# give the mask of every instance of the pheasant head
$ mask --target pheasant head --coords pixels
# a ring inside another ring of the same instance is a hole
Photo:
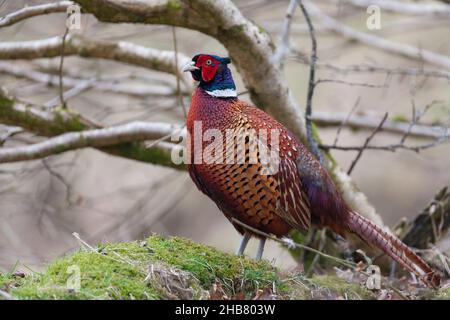
[[[194,80],[199,82],[199,87],[203,88],[209,95],[224,98],[237,98],[235,82],[233,80],[231,71],[227,65],[231,62],[230,58],[207,54],[197,54],[190,62],[184,66],[183,71],[190,71]]]

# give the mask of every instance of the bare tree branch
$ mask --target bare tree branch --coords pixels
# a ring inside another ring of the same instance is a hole
[[[55,13],[66,12],[68,6],[72,5],[74,3],[70,1],[61,1],[59,2],[46,4],[33,6],[28,6],[21,9],[15,12],[9,14],[1,18],[0,19],[0,28],[12,25],[16,23],[32,17],[51,13]]]
[[[411,76],[415,77],[420,76],[436,78],[441,78],[450,80],[450,72],[445,70],[437,70],[418,68],[390,68],[381,66],[371,65],[364,64],[352,65],[345,67],[339,67],[331,64],[325,63],[319,63],[315,65],[319,68],[323,68],[328,69],[342,74],[355,73],[383,73],[389,75]],[[299,60],[305,63],[310,63],[300,58]]]
[[[432,142],[418,145],[410,146],[400,143],[387,145],[375,146],[371,145],[363,146],[336,146],[323,144],[319,146],[325,150],[332,149],[344,151],[351,151],[372,150],[385,151],[394,152],[401,149],[406,150],[417,152],[417,153],[423,150],[433,148],[438,146],[449,142],[449,137],[450,137],[448,133],[444,133],[443,135]]]
[[[112,79],[109,77],[102,79],[102,77],[86,79],[81,79],[64,76],[64,85],[72,88],[76,94],[67,92],[64,94],[64,98],[68,99],[86,90],[93,89],[110,92],[114,93],[146,98],[150,96],[172,96],[176,95],[176,89],[168,86],[164,86],[160,85],[154,86],[147,84],[142,85],[138,84],[131,85],[123,83],[118,80],[123,80],[123,76],[117,79]],[[59,80],[57,75],[45,73],[27,68],[21,65],[4,62],[0,62],[0,72],[21,78],[25,78],[45,85],[57,87],[59,84]],[[54,106],[60,102],[58,97],[47,104],[50,106]],[[191,93],[185,89],[181,90],[181,92],[184,96]]]
[[[450,142],[450,131],[449,127],[442,127],[443,130],[440,136],[435,139],[431,142],[422,144],[409,146],[405,144],[406,137],[409,137],[409,130],[405,132],[400,141],[400,142],[393,144],[378,146],[369,145],[366,143],[362,146],[347,146],[327,145],[323,144],[319,146],[325,150],[332,149],[347,151],[356,151],[360,152],[366,149],[369,150],[377,150],[394,152],[400,149],[406,150],[413,151],[418,153],[423,150],[436,147],[443,144]],[[376,127],[375,133],[381,130]],[[412,128],[412,123],[410,125]]]
[[[391,0],[333,0],[330,2],[339,3],[350,4],[359,7],[366,8],[372,5],[375,5],[379,7],[383,10],[389,11],[397,13],[413,15],[428,15],[440,17],[450,17],[450,6],[442,4],[432,3],[414,3]]]
[[[32,145],[7,148],[0,149],[0,163],[14,162],[28,160],[38,159],[72,150],[89,147],[94,147],[98,148],[103,147],[138,141],[153,140],[170,135],[181,128],[165,123],[132,122],[124,125],[116,126],[100,129],[88,130],[84,130],[80,132],[73,132],[60,135]]]
[[[178,99],[183,111],[184,117],[186,120],[187,118],[187,109],[184,102],[181,91],[180,84],[180,78],[177,72],[176,79],[176,83],[177,95]],[[173,45],[174,47],[175,57],[178,56],[178,48],[176,32],[176,29],[173,25],[172,30]],[[179,71],[178,59],[174,58],[175,69]]]
[[[19,101],[8,96],[4,91],[0,90],[0,122],[7,124],[13,124],[36,134],[49,137],[60,135],[68,132],[77,133],[91,129],[101,129],[100,125],[75,113],[71,109],[66,110],[58,109],[51,110]],[[132,141],[134,142],[113,143],[103,147],[99,146],[99,150],[113,155],[144,162],[167,166],[177,169],[185,169],[183,165],[174,164],[171,158],[172,145],[166,143],[148,147],[144,142]],[[134,132],[135,136],[139,136],[138,132]],[[104,137],[103,141],[107,141],[107,137]],[[91,143],[87,141],[82,143]],[[104,132],[100,131],[101,135]]]
[[[319,126],[339,126],[344,122],[345,122],[344,126],[354,129],[375,129],[381,120],[380,117],[369,114],[354,114],[347,120],[348,115],[345,113],[335,113],[315,111],[312,115],[312,120]],[[417,124],[410,130],[410,136],[415,137],[433,139],[441,137],[446,128],[441,126],[434,126]],[[408,130],[409,126],[409,122],[403,122],[387,119],[383,126],[382,131],[390,132],[400,134],[405,134]]]
[[[128,42],[120,41],[116,42],[88,39],[69,34],[66,39],[64,48],[65,56],[73,55],[77,55],[88,58],[99,58],[113,60],[139,66],[158,71],[170,73],[179,76],[185,86],[191,89],[193,82],[191,78],[176,68],[174,61],[175,54],[171,51],[158,50],[141,46]],[[62,37],[57,36],[47,39],[30,41],[8,42],[4,42],[0,43],[0,59],[25,59],[48,58],[60,56],[63,44]],[[178,65],[183,65],[191,59],[180,52],[177,57]]]
[[[59,95],[60,101],[62,108],[67,108],[67,106],[66,102],[64,98],[63,74],[63,68],[65,52],[65,49],[67,37],[69,33],[69,28],[68,30],[67,26],[61,40],[61,47],[60,60],[58,72],[59,84]]]
[[[450,57],[425,50],[406,44],[398,43],[353,29],[343,24],[329,16],[322,11],[314,4],[310,1],[305,0],[304,3],[310,14],[318,18],[318,19],[322,25],[349,39],[356,40],[362,43],[379,49],[385,51],[432,64],[450,69]]]
[[[365,149],[379,150],[390,151],[394,152],[398,149],[408,150],[417,152],[443,144],[449,141],[449,126],[443,127],[439,136],[435,138],[432,142],[420,145],[410,146],[405,145],[407,138],[410,137],[413,128],[417,125],[421,118],[431,107],[437,103],[437,101],[433,101],[425,106],[423,110],[419,112],[416,111],[415,103],[413,98],[412,103],[412,120],[411,120],[398,143],[385,146],[369,146],[369,143],[375,135],[377,133],[381,130],[387,118],[387,112],[385,115],[377,126],[366,140],[363,146],[357,147],[343,147],[334,145],[332,146],[322,145],[322,149],[334,149],[350,151],[351,150],[358,151],[358,155],[352,163],[347,174],[350,174],[356,163]]]

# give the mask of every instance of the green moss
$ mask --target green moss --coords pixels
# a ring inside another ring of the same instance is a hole
[[[21,111],[13,109],[14,102],[5,96],[0,95],[0,119],[4,124],[18,125],[29,130],[43,135],[50,136],[72,131],[81,131],[87,127],[81,121],[80,116],[73,111],[67,110],[57,109],[53,112],[54,118],[50,121],[40,117],[28,110],[32,107],[28,105],[25,107],[25,111]]]
[[[450,300],[450,288],[445,288],[447,289],[443,289],[439,290],[437,294],[433,297],[430,298],[434,299],[445,300]]]
[[[175,11],[181,10],[182,8],[180,1],[176,0],[169,0],[167,4],[167,8],[170,10]]]
[[[14,281],[14,280],[10,274],[6,274],[0,273],[0,290],[6,290]]]
[[[6,97],[0,94],[0,112],[4,112],[7,109],[11,109],[13,105],[13,101]]]
[[[393,115],[392,120],[396,122],[401,122],[408,123],[409,121],[407,117],[403,114],[399,113],[397,113]]]
[[[259,262],[220,252],[210,247],[197,244],[189,240],[178,238],[167,239],[159,236],[151,236],[147,241],[99,245],[96,252],[83,250],[56,260],[50,264],[43,273],[34,273],[27,276],[17,288],[5,285],[13,280],[5,275],[0,275],[0,286],[9,292],[15,297],[22,299],[146,299],[173,298],[173,290],[166,289],[167,279],[161,281],[161,277],[179,280],[181,274],[185,284],[192,293],[187,297],[195,299],[205,297],[204,293],[211,288],[216,279],[220,279],[227,294],[233,294],[237,292],[243,292],[248,295],[254,294],[258,288],[272,287],[273,283],[279,283],[277,270],[265,261]],[[79,270],[80,280],[80,290],[70,290],[67,284],[71,282],[74,278],[77,269]]]
[[[101,253],[82,251],[55,261],[49,265],[46,271],[41,274],[33,274],[27,278],[23,285],[13,292],[14,296],[24,299],[157,299],[159,296],[157,291],[145,282],[146,269],[138,257],[144,258],[145,250],[139,247],[137,243],[133,242],[112,247],[108,246],[102,248]],[[80,290],[70,290],[67,284],[76,279],[77,270],[79,270],[80,280]],[[116,250],[124,254],[120,256],[115,255]]]
[[[244,25],[243,24],[241,25],[235,25],[230,28],[226,30],[227,36],[229,36],[233,38],[238,39],[242,37],[244,29]]]
[[[303,273],[287,275],[283,275],[267,261],[257,261],[220,252],[213,248],[180,238],[164,238],[153,234],[146,241],[98,245],[94,250],[82,250],[67,256],[57,259],[48,265],[43,273],[31,273],[22,279],[9,274],[0,274],[0,289],[19,299],[172,299],[176,298],[191,299],[199,299],[206,298],[214,283],[219,282],[227,295],[231,297],[237,294],[243,294],[248,298],[253,298],[258,289],[275,288],[278,299],[376,299],[375,294],[356,283],[349,283],[334,275],[306,277]],[[69,285],[76,277],[78,269],[80,277],[79,289],[71,290]],[[450,290],[446,289],[431,298],[448,299],[450,295]]]
[[[334,180],[335,180],[333,176],[335,167],[339,164],[337,162],[329,150],[323,150],[324,157],[326,161],[330,161],[332,166],[333,167],[329,170],[328,171]],[[311,125],[313,136],[318,145],[321,145],[322,143],[319,132],[315,123],[312,123],[312,127]],[[307,141],[303,141],[303,142],[307,144]]]
[[[148,246],[152,252],[154,259],[161,261],[193,274],[204,288],[210,288],[216,279],[220,279],[230,292],[239,292],[254,293],[256,289],[271,286],[279,281],[276,270],[268,262],[264,261],[257,262],[255,261],[220,252],[213,248],[195,243],[189,240],[178,238],[165,239],[157,236],[153,236],[148,239]]]
[[[355,283],[350,283],[336,276],[325,275],[327,276],[313,276],[311,280],[317,287],[319,290],[322,289],[328,290],[338,295],[348,299],[374,299],[375,295],[369,290]]]
[[[342,299],[354,300],[369,299],[374,299],[376,298],[375,294],[356,283],[350,283],[334,275],[325,275],[313,276],[312,278],[308,278],[303,274],[297,274],[285,280],[285,286],[287,289],[287,295],[289,299],[304,300],[321,299],[319,300]]]
[[[183,164],[177,165],[171,161],[171,154],[163,150],[156,148],[146,148],[145,145],[139,142],[134,142],[132,143],[126,143],[103,148],[104,151],[123,157],[129,158],[140,161],[162,165],[167,167],[171,167],[180,170],[185,170],[185,165]]]

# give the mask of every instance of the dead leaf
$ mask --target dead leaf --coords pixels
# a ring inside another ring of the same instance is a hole
[[[260,290],[262,289],[257,290],[256,294],[253,298],[252,300],[276,300],[276,296],[273,292],[271,288],[263,288],[265,289]]]
[[[222,287],[222,285],[221,283],[217,278],[210,291],[210,296],[209,300],[230,300],[230,299],[226,294]]]

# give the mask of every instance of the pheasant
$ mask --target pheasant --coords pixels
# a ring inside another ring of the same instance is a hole
[[[261,259],[266,239],[259,234],[252,233],[251,228],[280,237],[286,236],[293,228],[303,232],[313,225],[319,228],[326,227],[345,238],[348,234],[355,234],[368,244],[377,247],[401,265],[404,269],[414,274],[428,286],[438,287],[440,283],[440,274],[432,269],[427,263],[396,237],[350,208],[345,201],[327,172],[304,144],[299,141],[296,136],[265,112],[237,98],[236,87],[229,67],[230,59],[208,54],[197,54],[182,70],[190,72],[199,85],[193,93],[187,119],[189,160],[188,171],[197,188],[211,198],[243,237],[236,254],[242,255],[250,238],[255,237],[260,239],[256,259]],[[277,170],[270,172],[268,164],[261,161],[261,151],[252,147],[252,140],[257,139],[252,132],[261,132],[269,129],[271,133],[267,138],[267,149],[274,149],[278,155]],[[223,145],[216,144],[226,136],[227,142]],[[241,141],[241,152],[235,152],[238,146]],[[278,144],[275,138],[273,132],[277,133]],[[211,151],[209,157],[204,151]]]

